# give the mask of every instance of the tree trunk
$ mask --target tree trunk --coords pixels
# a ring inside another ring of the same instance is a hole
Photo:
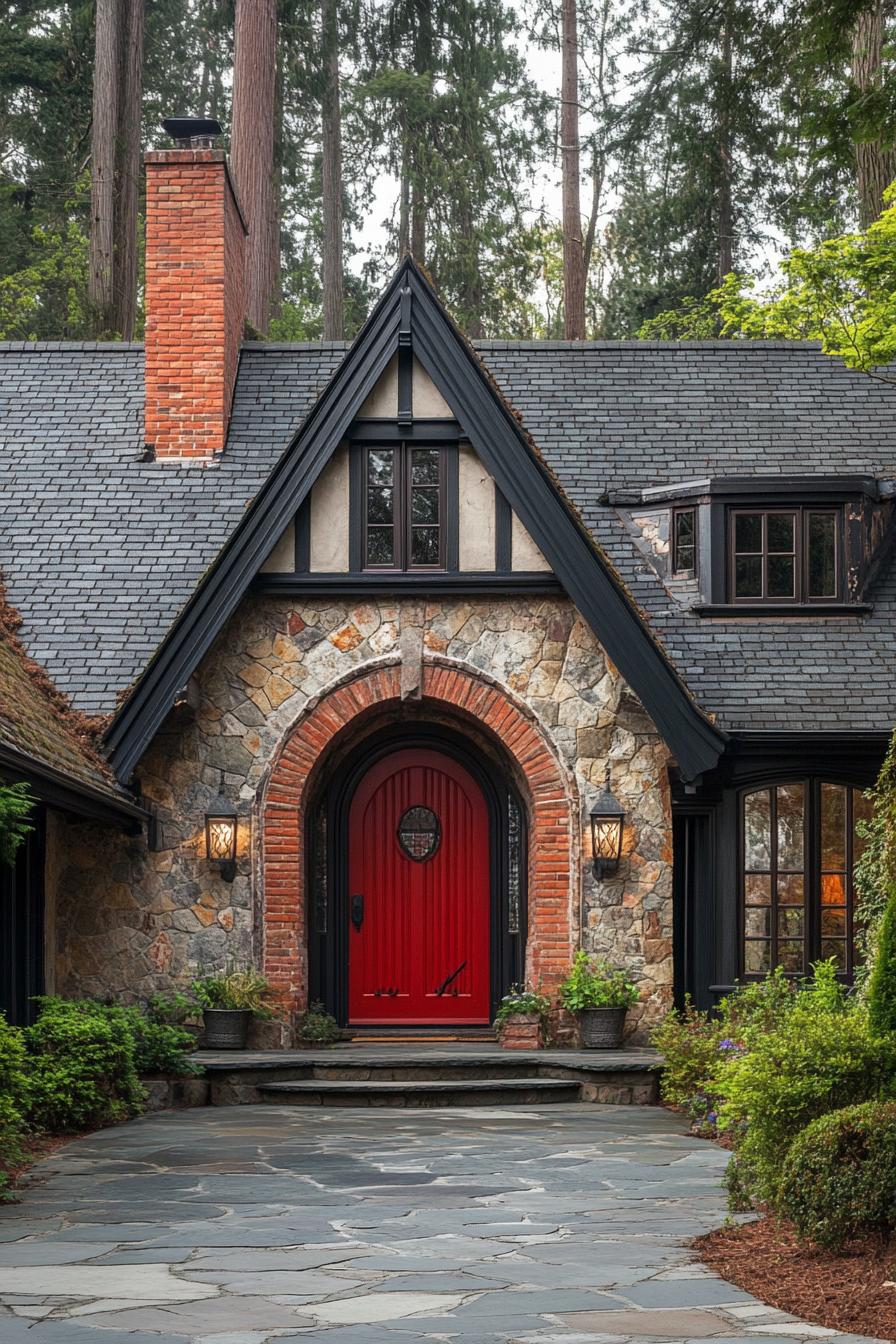
[[[577,21],[576,0],[562,0],[562,55],[561,134],[564,298],[564,334],[567,339],[580,340],[585,339],[585,274],[580,195]]]
[[[421,264],[425,263],[427,198],[427,163],[426,148],[430,139],[430,126],[416,128],[416,134],[412,135],[411,157],[412,163],[410,217],[410,252]],[[432,85],[434,41],[433,36],[432,7],[429,0],[416,0],[414,7],[415,20],[414,39],[414,70],[418,76],[427,77]]]
[[[122,15],[122,0],[96,0],[94,74],[91,139],[91,216],[88,293],[95,333],[100,337],[114,331],[113,316],[115,225],[115,182],[116,152],[119,124],[119,64],[121,51]]]
[[[732,31],[732,18],[730,6],[726,4],[720,40],[720,55],[716,94],[717,102],[716,125],[716,140],[718,183],[717,256],[717,282],[720,286],[724,279],[733,269],[733,155],[731,121],[731,111],[733,76]]]
[[[861,227],[866,228],[878,218],[883,207],[883,191],[896,177],[896,151],[879,140],[856,142],[856,173]],[[864,95],[880,87],[883,73],[884,22],[881,0],[873,0],[872,4],[858,15],[853,35],[852,54],[852,78],[857,89]]]
[[[276,95],[277,0],[236,0],[234,35],[233,100],[231,143],[231,168],[236,189],[249,231],[246,250],[246,316],[253,327],[262,335],[266,334],[279,287],[279,219],[274,154],[274,126]]]
[[[132,339],[134,332],[138,280],[137,227],[141,148],[141,112],[144,18],[144,0],[125,0],[121,26],[121,58],[119,68],[118,134],[116,148],[112,328],[126,340]]]
[[[322,103],[322,198],[323,220],[323,339],[340,340],[344,339],[343,206],[339,49],[339,23],[338,0],[322,0],[321,11],[324,81]]]

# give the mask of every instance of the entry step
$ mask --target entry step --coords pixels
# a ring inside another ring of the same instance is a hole
[[[309,1080],[262,1083],[257,1088],[263,1101],[302,1106],[389,1106],[410,1108],[525,1104],[532,1105],[548,1102],[575,1102],[580,1100],[581,1086],[575,1079],[524,1078],[477,1078],[407,1081],[327,1081],[316,1078]]]

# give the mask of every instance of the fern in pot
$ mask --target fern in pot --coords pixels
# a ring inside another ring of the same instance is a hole
[[[192,984],[192,990],[197,1003],[202,1009],[205,1028],[205,1047],[212,1049],[243,1049],[246,1045],[249,1023],[252,1017],[269,1021],[274,1015],[273,1006],[275,994],[266,978],[252,969],[238,970],[228,969],[222,972],[199,976]]]
[[[586,1048],[618,1048],[622,1045],[626,1012],[639,999],[637,988],[624,972],[590,955],[583,950],[578,950],[568,975],[559,988],[559,995],[562,1006],[578,1018],[582,1045]]]

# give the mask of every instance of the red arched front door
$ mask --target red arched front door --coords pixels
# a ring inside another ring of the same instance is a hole
[[[351,805],[349,824],[349,1019],[352,1024],[480,1024],[489,1021],[490,961],[490,897],[489,820],[484,796],[469,772],[441,751],[414,748],[396,752],[375,764],[360,782]]]

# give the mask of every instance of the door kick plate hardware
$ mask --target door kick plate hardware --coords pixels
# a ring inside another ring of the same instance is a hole
[[[436,988],[435,993],[437,997],[442,997],[455,979],[460,975],[467,965],[466,959],[451,973],[445,979],[440,986]],[[455,996],[457,992],[455,989]]]
[[[350,902],[350,916],[352,925],[357,932],[360,932],[364,921],[364,894],[352,894]]]

